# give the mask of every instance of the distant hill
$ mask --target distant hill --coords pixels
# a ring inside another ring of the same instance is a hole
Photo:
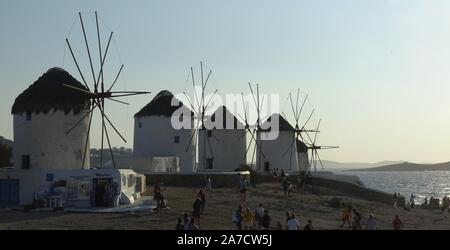
[[[407,162],[404,162],[400,163],[383,166],[375,167],[360,169],[355,169],[351,171],[450,171],[450,162],[439,163],[435,164],[420,164]]]
[[[374,163],[360,162],[339,162],[326,160],[322,160],[325,170],[343,170],[360,169],[364,169],[377,167],[395,164],[403,162],[401,161],[382,161]]]
[[[5,145],[9,147],[13,147],[13,141],[11,140],[9,140],[1,136],[0,137],[0,145]]]
[[[3,167],[10,167],[13,165],[12,160],[12,154],[13,142],[10,140],[3,138],[5,137],[0,136],[0,168]]]

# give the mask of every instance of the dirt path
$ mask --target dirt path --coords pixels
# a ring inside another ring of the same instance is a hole
[[[168,187],[165,193],[169,201],[169,209],[163,211],[159,214],[101,214],[58,212],[38,212],[0,211],[0,229],[90,229],[173,229],[176,223],[176,219],[186,213],[190,214],[197,190],[189,188]],[[285,225],[285,212],[289,210],[295,213],[302,226],[311,218],[316,229],[340,229],[340,211],[329,206],[327,201],[336,195],[325,195],[333,193],[323,189],[320,196],[296,191],[287,201],[284,197],[280,187],[276,184],[263,184],[251,189],[248,194],[248,201],[244,206],[255,208],[261,201],[270,212],[273,226],[278,221]],[[377,218],[379,229],[392,229],[392,220],[397,213],[403,221],[405,229],[450,229],[450,219],[446,219],[441,211],[420,210],[409,211],[374,202],[357,199],[345,198],[365,216],[373,212]],[[235,189],[224,188],[216,189],[207,195],[207,204],[206,213],[201,220],[201,229],[219,229],[223,230],[234,229],[230,218],[240,202],[239,195]]]

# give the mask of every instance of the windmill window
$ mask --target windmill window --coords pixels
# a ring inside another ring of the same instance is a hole
[[[212,158],[208,158],[207,160],[207,164],[206,169],[213,169],[213,159]]]
[[[174,139],[174,143],[178,144],[179,142],[180,144],[180,136],[175,136]]]
[[[32,112],[31,111],[27,111],[26,114],[26,119],[27,121],[31,120],[32,116]]]
[[[28,155],[22,155],[21,158],[21,168],[26,170],[30,169],[30,156]]]
[[[270,172],[270,162],[264,162],[264,169],[266,172]]]
[[[210,131],[207,131],[207,135],[210,139],[212,136],[212,131],[208,130]]]
[[[142,122],[138,122],[138,128],[142,128]]]
[[[179,121],[182,122],[183,122],[183,119],[184,117],[182,113],[179,118]]]

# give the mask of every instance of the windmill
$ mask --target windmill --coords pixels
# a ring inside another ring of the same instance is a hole
[[[306,134],[310,142],[310,144],[307,148],[312,151],[311,152],[311,157],[310,166],[313,166],[316,173],[317,169],[317,163],[318,161],[323,171],[324,168],[322,162],[319,155],[318,150],[323,150],[340,148],[337,146],[321,146],[316,144],[317,136],[318,135],[321,122],[320,118],[315,131],[314,130],[315,134],[313,140],[309,135],[307,130]]]
[[[257,151],[259,151],[259,157],[263,156],[264,158],[266,157],[262,149],[262,145],[259,141],[261,130],[262,132],[261,125],[261,121],[268,117],[261,119],[261,109],[263,105],[264,101],[264,97],[260,99],[259,84],[256,84],[256,95],[253,89],[250,81],[248,84],[256,110],[257,115],[256,120],[254,124],[249,124],[249,114],[245,104],[244,95],[241,91],[241,97],[243,108],[244,114],[243,118],[239,113],[238,115],[244,122],[244,131],[238,139],[239,140],[248,134],[250,135],[250,141],[246,148],[244,155],[244,160],[247,160],[247,155],[250,150],[251,146],[254,145],[252,156],[251,165],[254,161],[255,157]],[[260,170],[260,164],[258,164],[257,169]]]
[[[203,131],[203,159],[199,159],[203,161],[203,166],[206,166],[207,161],[206,156],[206,143],[213,158],[214,159],[213,153],[209,139],[209,136],[205,135],[208,133],[218,141],[218,138],[213,135],[212,130],[207,130],[205,126],[205,122],[207,118],[206,111],[214,97],[219,90],[215,89],[209,100],[206,100],[205,91],[212,73],[212,70],[209,70],[205,80],[203,69],[203,63],[201,60],[200,65],[201,93],[199,97],[195,90],[196,84],[195,78],[194,71],[193,67],[190,67],[190,77],[192,81],[192,86],[194,90],[194,100],[190,102],[190,99],[185,92],[183,92],[190,106],[194,113],[194,117],[196,121],[194,125],[194,132],[193,132],[186,150],[187,153],[192,145],[193,140],[198,141],[199,135],[199,131]]]
[[[117,99],[121,97],[137,95],[150,93],[151,92],[133,91],[112,91],[124,67],[123,63],[117,73],[113,81],[109,87],[105,87],[104,74],[104,65],[110,45],[113,34],[113,32],[110,33],[108,41],[105,50],[102,50],[102,43],[100,37],[100,33],[97,12],[95,12],[95,17],[97,36],[99,59],[100,64],[99,67],[98,74],[95,72],[88,40],[81,12],[78,13],[87,53],[89,59],[89,63],[92,76],[92,88],[90,88],[81,70],[68,38],[65,40],[75,65],[86,89],[77,88],[69,85],[63,84],[64,86],[80,92],[84,93],[90,101],[90,108],[88,112],[65,133],[68,134],[75,128],[85,119],[89,119],[87,131],[87,135],[83,154],[82,169],[84,168],[85,160],[88,152],[89,137],[91,129],[93,113],[96,109],[100,112],[102,125],[100,168],[103,167],[103,154],[104,140],[106,139],[114,168],[116,168],[107,124],[113,129],[122,140],[126,143],[125,139],[113,124],[106,114],[105,111],[105,99],[127,105],[130,104]]]
[[[286,157],[289,151],[289,171],[292,171],[292,157],[295,150],[295,157],[297,157],[297,152],[299,145],[299,143],[303,143],[305,141],[301,133],[314,132],[319,132],[316,130],[308,130],[305,128],[316,110],[313,109],[308,117],[302,126],[300,128],[299,122],[303,109],[309,95],[306,95],[299,109],[300,89],[297,89],[296,99],[294,108],[294,102],[292,97],[292,93],[289,93],[288,100],[289,98],[292,114],[295,120],[295,124],[292,135],[292,141],[286,150],[283,154],[284,157]],[[297,158],[297,166],[300,171],[300,162]],[[283,118],[287,120],[286,117]]]

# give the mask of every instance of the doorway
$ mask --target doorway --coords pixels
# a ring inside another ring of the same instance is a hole
[[[15,179],[0,179],[0,206],[11,205],[18,205],[19,203],[19,180]]]
[[[94,206],[97,207],[109,207],[113,206],[113,199],[114,195],[113,190],[113,183],[112,178],[95,178],[94,180],[93,178],[94,199]]]

